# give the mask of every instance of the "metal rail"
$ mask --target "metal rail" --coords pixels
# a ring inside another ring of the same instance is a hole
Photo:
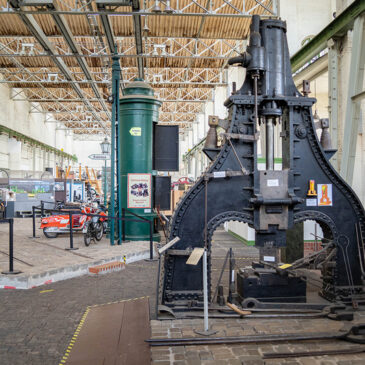
[[[128,218],[124,216],[120,217],[116,217],[108,215],[93,214],[89,213],[85,213],[80,210],[67,210],[53,209],[49,209],[38,207],[33,206],[32,209],[33,231],[33,238],[36,238],[35,219],[35,214],[36,210],[46,212],[52,212],[64,215],[69,215],[69,219],[70,247],[66,250],[73,250],[78,249],[73,247],[73,225],[72,216],[76,214],[91,217],[98,217],[100,218],[120,221],[139,222],[148,223],[150,226],[150,260],[153,260],[153,222],[138,215],[128,211],[131,214],[139,218],[138,219]],[[122,237],[126,238],[125,237],[124,226],[123,228]]]

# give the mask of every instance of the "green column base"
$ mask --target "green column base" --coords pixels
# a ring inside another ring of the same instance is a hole
[[[125,236],[126,240],[133,241],[149,241],[150,237],[149,235],[127,235]],[[153,241],[158,242],[160,242],[161,238],[161,237],[159,233],[154,233],[153,236]]]

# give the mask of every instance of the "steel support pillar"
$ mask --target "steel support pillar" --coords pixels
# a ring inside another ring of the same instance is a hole
[[[365,15],[361,15],[355,19],[353,34],[352,51],[351,56],[350,71],[348,81],[348,92],[345,119],[345,123],[343,143],[343,149],[340,174],[346,180],[349,185],[352,185],[358,135],[359,131],[360,109],[360,101],[354,101],[353,97],[361,92],[363,87],[365,56],[365,31],[364,29]]]
[[[328,86],[329,108],[330,132],[332,140],[332,147],[336,149],[338,148],[338,140],[339,136],[338,131],[338,105],[339,101],[338,92],[338,45],[336,41],[332,39],[328,40]],[[337,153],[331,159],[331,163],[338,171],[339,167],[339,163]]]

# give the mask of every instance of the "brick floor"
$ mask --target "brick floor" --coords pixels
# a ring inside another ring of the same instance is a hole
[[[306,351],[345,348],[356,345],[341,341],[304,341],[293,343],[274,343],[222,345],[167,347],[151,347],[153,361],[152,364],[159,365],[165,364],[208,365],[222,365],[226,364],[235,365],[269,365],[273,364],[298,365],[330,365],[365,364],[365,354],[353,355],[293,358],[283,359],[262,359],[263,353],[274,352],[283,352]],[[210,328],[220,331],[215,335],[219,337],[237,335],[243,336],[256,334],[318,332],[339,331],[344,323],[321,318],[317,319],[232,319],[210,319]],[[214,233],[212,248],[212,287],[214,288],[222,266],[225,255],[229,247],[233,248],[236,260],[236,266],[241,267],[250,264],[252,260],[258,257],[258,250],[253,247],[246,247],[223,231],[219,230]],[[151,321],[152,338],[158,338],[163,337],[174,338],[199,336],[193,330],[203,328],[203,319],[190,319],[178,320]],[[227,296],[228,272],[227,265],[222,283],[225,288]],[[365,323],[364,318],[365,312],[358,312],[355,321]],[[170,361],[166,360],[170,355]],[[157,354],[161,353],[161,357]]]

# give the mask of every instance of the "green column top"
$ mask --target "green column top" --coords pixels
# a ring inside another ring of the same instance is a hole
[[[154,96],[154,91],[152,87],[148,84],[144,82],[144,80],[140,78],[136,78],[135,80],[126,86],[123,90],[123,95],[120,100],[131,98],[129,97],[139,97],[157,100]]]

